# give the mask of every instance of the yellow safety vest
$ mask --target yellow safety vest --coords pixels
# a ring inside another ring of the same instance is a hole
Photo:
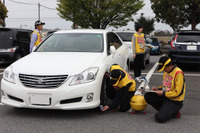
[[[42,39],[40,33],[39,33],[36,31],[34,31],[31,35],[31,37],[33,33],[36,33],[38,36],[38,38],[34,45],[34,46],[38,46],[42,41]]]
[[[135,51],[136,55],[138,53],[144,53],[145,51],[145,45],[144,38],[144,34],[141,33],[141,35],[139,35],[136,33],[134,34],[135,38]]]
[[[125,77],[121,78],[123,79],[117,79],[120,81],[116,81],[118,82],[112,86],[114,86],[119,88],[119,89],[126,86],[127,84],[132,83],[131,86],[130,86],[128,91],[135,91],[136,83],[135,82],[129,74],[125,71],[118,65],[112,65],[110,71],[115,70],[113,69],[118,69],[124,72],[125,73]]]
[[[185,90],[186,86],[185,82],[184,75],[181,69],[177,67],[176,67],[171,71],[173,72],[168,73],[164,72],[163,79],[163,85],[162,85],[164,88],[166,92],[165,91],[165,96],[170,99],[176,101],[183,101],[185,96]]]

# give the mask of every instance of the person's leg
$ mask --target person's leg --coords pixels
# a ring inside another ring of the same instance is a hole
[[[140,76],[139,67],[139,55],[136,55],[135,59],[134,60],[134,70],[135,78]]]
[[[163,123],[165,122],[174,116],[175,112],[176,113],[182,108],[183,104],[180,102],[173,101],[166,98],[165,98],[162,106],[159,111],[155,116],[155,118],[158,122]]]
[[[153,92],[149,92],[145,94],[144,97],[146,102],[151,105],[158,111],[159,111],[163,103],[163,97],[157,95],[157,94]]]
[[[106,87],[106,93],[108,97],[112,100],[116,97],[116,91],[113,86],[108,83]]]
[[[139,74],[141,77],[141,71],[144,66],[144,54],[140,54],[139,57]]]
[[[123,102],[120,106],[119,111],[125,112],[129,110],[130,108],[130,101],[131,99],[134,95],[135,91],[133,92],[128,92],[128,93]]]

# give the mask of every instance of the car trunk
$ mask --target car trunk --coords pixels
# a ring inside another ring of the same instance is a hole
[[[192,33],[188,34],[184,33],[179,33],[181,34],[178,34],[175,46],[177,51],[179,54],[180,55],[195,56],[200,56],[200,34],[198,33]]]
[[[0,49],[7,49],[12,47],[13,40],[14,38],[12,30],[5,28],[0,28]]]

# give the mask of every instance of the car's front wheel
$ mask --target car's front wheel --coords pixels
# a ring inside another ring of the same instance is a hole
[[[107,87],[106,83],[106,79],[104,76],[102,83],[101,89],[100,100],[100,105],[107,105],[108,101],[108,97],[106,91],[106,87]]]

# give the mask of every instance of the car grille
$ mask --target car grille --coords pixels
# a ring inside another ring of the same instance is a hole
[[[19,74],[19,78],[23,85],[27,87],[36,88],[56,88],[58,87],[67,79],[68,75],[31,75],[23,74]]]

